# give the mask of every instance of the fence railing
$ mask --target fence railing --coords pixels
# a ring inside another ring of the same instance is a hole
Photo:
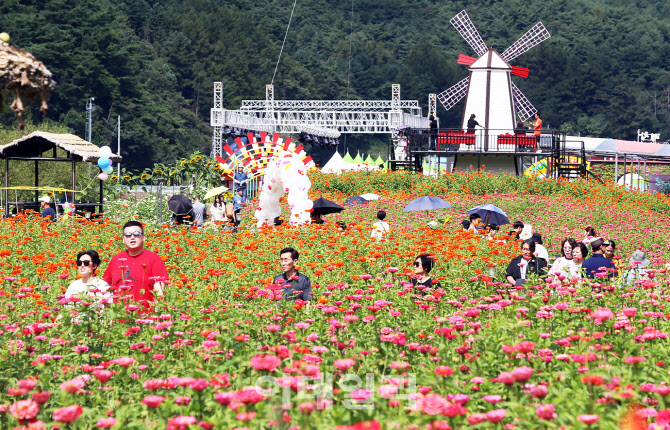
[[[560,145],[560,132],[549,130],[542,130],[541,134],[537,135],[531,130],[494,130],[478,129],[471,131],[460,129],[441,129],[436,133],[432,133],[428,130],[416,129],[407,129],[403,137],[407,140],[407,148],[409,152],[423,152],[427,151],[446,152],[481,152],[508,153],[539,152],[546,153],[555,151]],[[394,148],[398,147],[398,137],[391,142]]]

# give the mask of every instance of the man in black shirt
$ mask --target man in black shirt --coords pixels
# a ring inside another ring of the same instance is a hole
[[[298,272],[295,267],[298,261],[299,253],[294,249],[290,247],[280,250],[280,264],[284,273],[280,275],[276,276],[273,283],[282,286],[284,301],[294,302],[296,304],[303,304],[297,300],[305,302],[305,306],[309,307],[309,303],[311,300],[311,283],[308,277]]]
[[[436,149],[436,144],[438,133],[438,121],[432,114],[429,118],[430,122],[429,126],[430,134],[430,150],[433,151]]]

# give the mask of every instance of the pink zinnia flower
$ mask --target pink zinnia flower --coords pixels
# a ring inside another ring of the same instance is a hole
[[[605,321],[614,317],[614,315],[610,309],[608,308],[600,308],[597,310],[592,312],[592,314],[591,314],[593,318],[598,320]]]
[[[600,419],[599,415],[578,415],[577,419],[588,425],[590,425],[595,423]]]
[[[486,415],[482,413],[475,413],[473,414],[468,416],[466,419],[470,425],[475,425],[480,423],[484,421],[486,421]]]
[[[437,394],[431,394],[427,396],[418,400],[416,404],[416,409],[421,411],[421,413],[429,415],[443,415],[446,409],[450,404],[446,399],[441,396]]]
[[[512,373],[508,372],[503,372],[499,374],[498,378],[497,378],[499,382],[503,383],[505,385],[512,385],[516,382],[516,378],[515,377]]]
[[[370,390],[366,389],[359,389],[359,390],[352,391],[350,395],[351,399],[362,402],[365,401],[373,396],[373,394]]]
[[[131,357],[121,357],[116,359],[112,360],[112,362],[117,364],[122,367],[128,367],[132,365],[132,364],[136,362],[136,359]]]
[[[166,399],[165,397],[157,395],[150,395],[143,398],[142,403],[152,408],[156,408],[160,406]]]
[[[313,412],[314,408],[314,403],[310,402],[300,403],[299,408],[300,410],[303,415],[309,415]]]
[[[434,373],[437,375],[445,377],[453,374],[455,372],[450,367],[446,366],[439,366],[435,369]]]
[[[355,365],[355,361],[352,359],[339,359],[341,360],[336,360],[334,363],[334,367],[341,371],[345,371],[351,367]]]
[[[49,399],[52,393],[44,391],[40,391],[42,392],[37,392],[32,394],[31,396],[35,402],[39,403],[37,404],[42,404],[46,403]]]
[[[39,411],[39,404],[32,400],[21,400],[14,403],[9,407],[9,411],[11,415],[20,420],[30,420],[34,419]]]
[[[485,415],[487,420],[492,423],[497,423],[501,421],[505,418],[506,414],[506,410],[504,409],[498,409],[496,410],[488,411]]]
[[[551,404],[543,404],[545,405],[540,405],[536,408],[536,412],[539,418],[545,420],[551,420],[555,418],[557,416],[555,412],[555,407]]]
[[[78,377],[71,380],[63,382],[60,386],[61,389],[68,393],[77,393],[80,389],[84,387],[85,383],[83,378]]]
[[[181,428],[195,424],[197,421],[196,417],[190,416],[178,416],[176,417],[168,420],[168,424],[174,426]]]
[[[258,354],[251,358],[250,365],[256,370],[267,370],[273,372],[276,368],[280,366],[282,362],[281,359],[276,356],[272,355],[262,355]]]
[[[96,424],[97,427],[107,429],[111,428],[116,424],[117,420],[112,417],[108,417],[110,418],[104,418],[99,420]]]
[[[494,405],[497,403],[502,401],[502,397],[499,395],[486,395],[482,397],[483,400],[488,402]]]
[[[53,420],[56,421],[66,423],[71,423],[77,420],[83,412],[82,406],[77,405],[73,405],[58,409],[53,412]]]
[[[517,368],[512,371],[512,375],[516,381],[517,382],[523,382],[528,381],[531,377],[533,375],[534,371],[533,369],[527,366],[522,366]]]

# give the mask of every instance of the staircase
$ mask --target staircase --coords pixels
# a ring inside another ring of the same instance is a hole
[[[579,149],[567,149],[565,140],[564,138],[554,144],[554,154],[553,154],[555,162],[554,167],[554,171],[557,178],[565,178],[569,180],[575,179],[579,177],[587,178],[587,166],[585,150],[583,142],[580,142],[581,146]]]

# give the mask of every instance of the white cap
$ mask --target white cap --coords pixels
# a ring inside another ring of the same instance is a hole
[[[51,201],[50,197],[46,195],[44,195],[38,200],[41,202],[50,203]]]

